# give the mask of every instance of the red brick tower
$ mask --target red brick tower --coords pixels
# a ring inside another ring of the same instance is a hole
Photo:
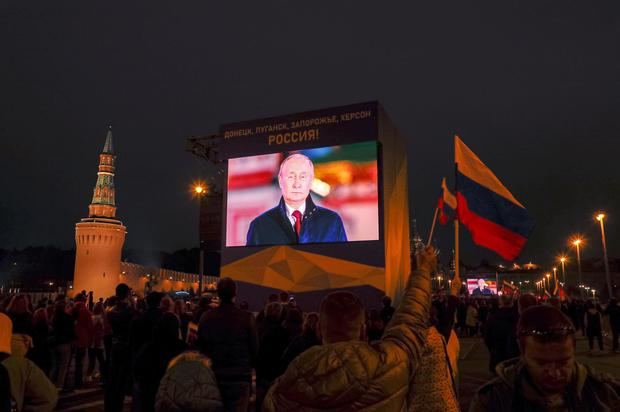
[[[97,180],[93,193],[92,201],[89,207],[89,215],[76,224],[75,232],[76,248],[76,256],[74,274],[74,291],[79,292],[86,289],[86,292],[93,291],[95,298],[101,297],[105,298],[114,294],[115,287],[119,283],[121,252],[125,240],[126,228],[116,217],[115,191],[114,185],[115,159],[113,152],[111,128],[109,129],[106,138],[103,150],[99,157],[99,168]]]

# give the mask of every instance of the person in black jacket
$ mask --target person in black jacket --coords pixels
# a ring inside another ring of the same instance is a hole
[[[201,352],[211,359],[213,363],[212,368],[216,377],[226,411],[235,411],[246,412],[248,408],[252,375],[252,369],[255,363],[258,349],[258,342],[255,321],[251,313],[243,311],[235,306],[233,300],[236,296],[236,283],[230,278],[221,278],[217,285],[217,291],[220,301],[220,306],[204,313],[200,321],[198,329],[198,345]]]
[[[620,353],[619,346],[620,322],[620,302],[616,298],[612,298],[609,302],[605,310],[604,314],[609,316],[610,327],[612,332],[612,351],[616,353]]]
[[[153,340],[153,332],[156,324],[162,316],[162,311],[159,306],[164,294],[154,291],[148,294],[145,300],[146,301],[147,309],[142,313],[136,316],[131,322],[130,338],[132,353],[134,355],[138,353],[142,348],[146,344]]]
[[[260,412],[260,407],[268,389],[276,378],[283,372],[280,361],[283,354],[289,344],[291,338],[288,330],[283,326],[281,321],[282,305],[278,302],[274,302],[267,305],[265,309],[265,318],[259,338],[259,348],[256,365],[256,410]]]
[[[53,348],[53,359],[50,375],[51,379],[55,384],[58,389],[64,389],[66,377],[71,358],[71,343],[75,340],[74,320],[66,311],[66,302],[62,298],[56,302],[53,316],[51,337]]]
[[[558,309],[547,305],[529,307],[521,314],[517,328],[520,357],[502,362],[497,368],[498,376],[480,388],[470,404],[469,412],[550,411],[616,411],[620,402],[620,383],[611,375],[598,373],[589,366],[579,363],[576,359],[576,337],[572,321]]]
[[[485,343],[490,353],[489,371],[494,374],[496,365],[503,361],[519,356],[516,338],[516,326],[518,318],[513,307],[511,297],[506,295],[502,295],[499,300],[499,309],[489,315],[484,336]]]
[[[302,334],[292,340],[284,352],[281,359],[281,369],[282,371],[286,370],[289,364],[299,355],[311,347],[321,344],[319,328],[319,315],[315,311],[307,315],[304,321]],[[377,313],[377,320],[379,317]],[[381,330],[382,335],[383,330]]]
[[[162,315],[155,325],[154,332],[155,339],[145,344],[136,356],[134,364],[134,376],[136,383],[137,389],[136,393],[139,398],[140,411],[147,412],[155,411],[155,399],[160,381],[166,372],[168,364],[172,359],[184,351],[188,349],[188,345],[178,338],[179,326],[179,321],[175,314],[169,312]]]
[[[116,288],[116,303],[107,314],[108,321],[112,330],[112,343],[110,360],[109,365],[108,380],[106,383],[104,399],[104,408],[106,412],[115,412],[122,411],[125,394],[128,392],[131,373],[130,324],[136,313],[130,299],[130,289],[127,284],[121,283]]]
[[[602,318],[601,314],[592,301],[588,301],[585,306],[585,312],[583,326],[585,329],[588,338],[590,355],[593,350],[594,340],[595,336],[597,338],[598,344],[600,351],[603,351],[602,324]]]

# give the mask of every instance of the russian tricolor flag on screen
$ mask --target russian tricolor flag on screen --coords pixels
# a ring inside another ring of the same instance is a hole
[[[459,221],[470,231],[474,244],[493,250],[505,259],[511,261],[515,260],[521,251],[533,229],[534,223],[524,207],[508,190],[485,164],[462,142],[459,137],[455,136],[456,185],[457,199],[457,214]]]

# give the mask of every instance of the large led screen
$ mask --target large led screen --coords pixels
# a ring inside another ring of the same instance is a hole
[[[228,168],[226,226],[226,246],[257,246],[366,241],[379,239],[379,222],[377,141],[367,142],[228,159]]]
[[[481,276],[477,277],[468,277],[467,282],[467,288],[470,296],[488,296],[497,295],[497,283],[495,277],[485,276]]]

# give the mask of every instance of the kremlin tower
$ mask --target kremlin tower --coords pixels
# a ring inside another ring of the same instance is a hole
[[[116,217],[115,193],[114,183],[115,159],[113,152],[111,128],[109,128],[102,152],[99,156],[99,168],[97,180],[87,218],[83,218],[75,227],[76,254],[74,274],[74,291],[79,292],[83,290],[87,292],[92,291],[96,299],[108,297],[114,295],[121,271],[121,251],[125,240],[126,228]]]

